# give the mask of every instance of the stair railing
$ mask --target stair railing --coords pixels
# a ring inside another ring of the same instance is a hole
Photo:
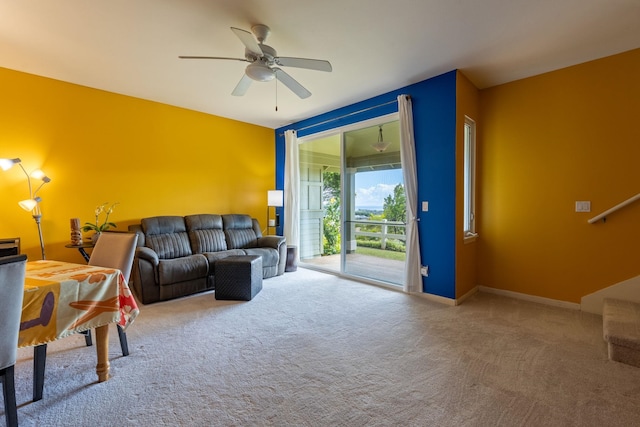
[[[624,201],[613,207],[594,217],[588,220],[588,223],[592,224],[602,219],[606,222],[606,217],[610,214],[640,199],[640,193]]]

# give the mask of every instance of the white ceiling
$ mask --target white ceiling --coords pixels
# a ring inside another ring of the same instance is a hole
[[[456,69],[462,70],[478,88],[484,88],[640,47],[640,0],[207,0],[0,0],[0,67],[3,67],[274,128],[375,96]],[[230,96],[247,63],[237,61],[181,60],[178,55],[243,57],[244,47],[229,27],[247,29],[258,22],[269,26],[272,32],[266,43],[285,56],[325,59],[333,64],[333,73],[282,67],[313,93],[310,98],[300,100],[281,84],[277,85],[277,107],[275,82],[253,83],[244,97]]]

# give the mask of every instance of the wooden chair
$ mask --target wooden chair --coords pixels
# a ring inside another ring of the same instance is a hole
[[[0,377],[3,383],[4,404],[6,423],[8,427],[18,426],[17,410],[14,380],[14,366],[16,362],[17,354],[18,337],[21,317],[26,267],[26,255],[13,255],[0,258]]]

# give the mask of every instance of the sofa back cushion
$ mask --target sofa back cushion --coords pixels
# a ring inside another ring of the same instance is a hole
[[[228,215],[222,215],[224,230],[227,242],[227,248],[229,249],[252,248],[257,246],[257,234],[253,227],[253,223],[252,218],[248,215],[230,214]]]
[[[145,245],[155,251],[160,259],[172,259],[192,255],[192,252],[185,224],[184,218],[180,216],[156,216],[158,217],[143,218],[141,221],[142,230],[145,235]]]
[[[185,222],[191,246],[194,253],[217,252],[227,250],[227,245],[223,228],[223,221],[221,215],[207,214],[201,214],[199,215],[189,215],[185,217]]]

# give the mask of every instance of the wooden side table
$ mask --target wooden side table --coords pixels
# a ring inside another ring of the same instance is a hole
[[[94,247],[94,243],[83,243],[80,245],[76,245],[68,244],[64,246],[67,248],[73,248],[78,249],[78,250],[85,260],[87,262],[89,262],[90,256],[86,251],[85,249]]]

